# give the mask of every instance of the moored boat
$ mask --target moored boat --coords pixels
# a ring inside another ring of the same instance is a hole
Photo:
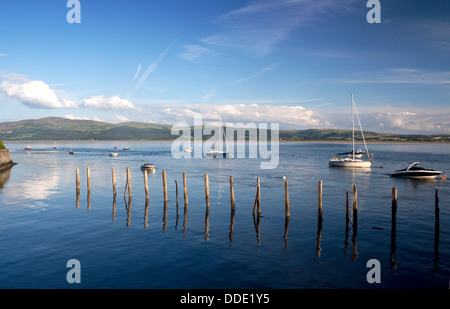
[[[151,172],[155,172],[155,165],[151,163],[146,163],[144,164],[140,167],[142,171],[143,170],[147,170]]]
[[[370,156],[368,155],[368,151],[364,136],[364,135],[357,111],[355,102],[352,93],[351,96],[351,103],[352,125],[352,150],[349,152],[337,154],[340,155],[347,155],[343,158],[336,157],[329,159],[329,166],[334,167],[364,168],[370,168],[372,163]],[[361,150],[355,151],[355,113],[358,120],[360,129],[362,137],[366,150],[364,151]],[[361,159],[363,155],[367,155],[369,156],[369,160],[365,160]]]
[[[419,162],[410,162],[407,168],[394,171],[391,175],[393,177],[416,178],[429,179],[437,178],[436,177],[442,174],[444,174],[444,172],[427,168],[421,167],[418,166]]]
[[[113,152],[108,155],[112,157],[117,157],[118,155],[118,153]]]

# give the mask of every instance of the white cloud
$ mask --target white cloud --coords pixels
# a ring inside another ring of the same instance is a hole
[[[194,116],[202,116],[204,121],[216,121],[220,118],[223,122],[239,122],[246,123],[251,122],[262,123],[279,123],[281,128],[311,128],[330,127],[332,124],[319,114],[309,109],[299,106],[279,106],[248,104],[227,104],[223,105],[205,104],[194,104],[192,105],[174,105],[169,107],[160,105],[152,105],[145,109],[145,113],[141,116],[149,115],[154,120],[156,116],[159,119],[155,122],[166,124],[173,124],[179,122],[185,122],[193,124]]]
[[[103,95],[97,95],[99,96],[94,96],[84,99],[84,100],[81,106],[85,108],[88,108],[96,110],[137,110],[137,108],[129,101],[125,99],[121,99],[119,96],[115,96],[108,98]]]
[[[52,109],[67,108],[72,108],[77,106],[74,102],[67,100],[60,100],[54,90],[50,89],[49,85],[48,85],[42,81],[33,81],[22,83],[13,83],[9,81],[3,81],[0,85],[0,91],[6,94],[8,97],[16,99],[20,101],[24,104],[32,108]]]
[[[418,113],[406,111],[398,112],[374,113],[366,116],[373,127],[375,125],[375,130],[392,133],[422,133],[426,134],[443,133],[450,133],[450,113],[443,111],[435,114],[427,113]]]
[[[2,53],[0,53],[0,56],[9,56],[9,55]]]
[[[115,119],[116,119],[120,122],[126,122],[130,121],[129,118],[126,117],[121,115],[115,115]]]

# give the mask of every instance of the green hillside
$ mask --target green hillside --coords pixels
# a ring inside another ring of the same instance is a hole
[[[56,117],[48,117],[40,119],[23,120],[19,121],[0,123],[0,140],[89,140],[174,140],[179,136],[171,135],[171,126],[167,125],[152,124],[135,122],[130,122],[115,124],[97,121],[85,120],[74,120]],[[307,130],[279,130],[279,136],[281,141],[351,141],[352,130],[332,129],[309,129]],[[417,135],[397,134],[379,133],[367,131],[365,137],[367,142],[384,141],[411,142],[450,142],[450,135]],[[270,139],[270,130],[267,135]],[[205,140],[210,136],[204,136]],[[248,138],[248,131],[246,135]]]

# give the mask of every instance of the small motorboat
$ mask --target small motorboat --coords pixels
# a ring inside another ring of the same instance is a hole
[[[118,153],[112,152],[108,155],[112,157],[117,157],[118,155]]]
[[[417,178],[431,179],[436,177],[442,174],[444,174],[444,172],[437,170],[430,169],[417,166],[420,162],[410,162],[407,168],[394,171],[395,172],[390,175],[393,177]]]
[[[31,146],[29,145],[28,145],[23,149],[27,150],[31,150]]]
[[[128,147],[124,147],[126,148],[123,148],[123,150],[127,151],[132,149]]]
[[[145,170],[149,171],[153,173],[155,172],[155,168],[154,164],[150,163],[147,163],[143,164],[140,168],[142,169],[140,170]]]
[[[186,152],[193,152],[194,151],[193,147],[188,147],[183,151]]]
[[[115,146],[114,149],[119,149],[119,146]]]

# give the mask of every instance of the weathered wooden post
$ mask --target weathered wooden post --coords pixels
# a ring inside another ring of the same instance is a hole
[[[352,251],[351,260],[355,260],[356,259],[358,255],[356,242],[357,230],[357,189],[356,184],[353,184],[353,219],[352,228],[353,232],[352,239]]]
[[[180,204],[179,203],[178,188],[177,180],[175,180],[176,194],[176,205]]]
[[[209,178],[207,173],[205,173],[204,176],[205,188],[205,192],[206,206],[209,207]]]
[[[116,169],[112,168],[112,177],[113,195],[113,211],[112,216],[114,217],[116,213],[116,197],[117,193],[116,186],[116,177],[115,170]]]
[[[283,177],[284,179],[285,197],[285,216],[287,219],[290,215],[289,195],[288,186],[288,182],[286,178],[287,177]]]
[[[77,167],[76,172],[76,207],[79,208],[80,198],[80,179],[79,170]]]
[[[131,180],[130,170],[127,166],[127,178],[125,188],[124,195],[125,200],[126,198],[126,194],[128,188],[129,202],[132,198],[132,195]]]
[[[87,190],[88,190],[87,194],[88,210],[90,210],[91,203],[90,201],[91,191],[90,174],[90,167],[87,167]]]
[[[233,176],[229,176],[230,186],[230,196],[231,208],[234,209],[235,207],[235,200],[233,180]]]
[[[184,193],[184,199],[185,207],[188,203],[187,186],[186,173],[186,172],[183,172],[183,177]]]
[[[260,213],[261,214],[260,194],[260,180],[258,176],[257,179],[257,190],[255,200],[253,211],[253,214],[255,214],[256,209],[259,217]]]
[[[147,170],[144,170],[144,183],[145,191],[146,201],[148,204],[149,199],[149,195],[148,180]]]
[[[318,184],[318,215],[320,222],[322,219],[322,181],[319,181]]]
[[[117,191],[116,188],[116,177],[115,170],[116,169],[112,168],[112,178],[113,194],[113,200],[116,200]]]
[[[166,202],[168,201],[167,190],[166,173],[166,172],[164,169],[162,172],[163,187],[164,201]]]

